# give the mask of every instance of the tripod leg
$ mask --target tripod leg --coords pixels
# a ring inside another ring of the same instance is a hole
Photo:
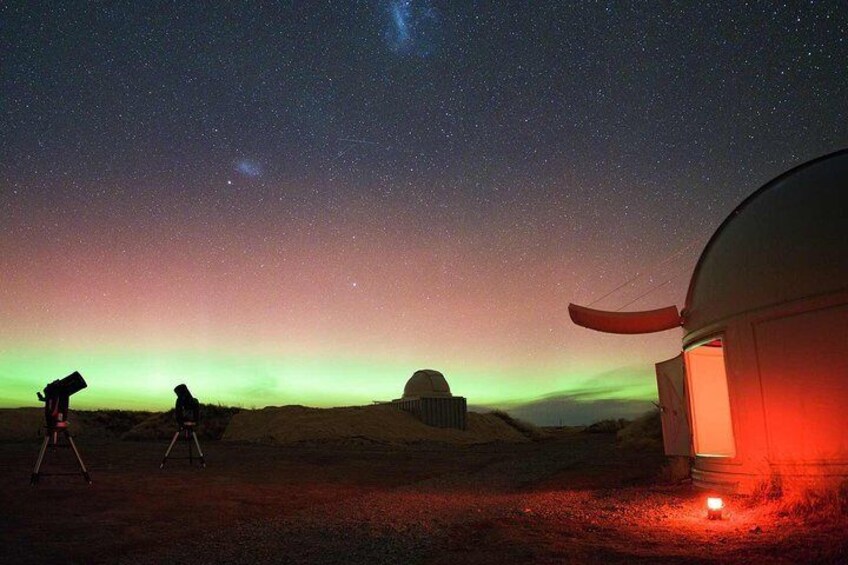
[[[39,478],[40,468],[42,464],[50,438],[50,434],[45,434],[33,472],[31,476],[31,484],[33,485],[37,484]]]
[[[174,435],[167,450],[163,459],[160,465],[160,469],[163,469],[171,451],[179,436],[180,431],[176,431]]]
[[[64,434],[70,445],[76,457],[80,467],[82,473],[84,478],[88,484],[92,483],[89,473],[88,473],[80,454],[71,435],[65,430]]]
[[[187,443],[188,449],[188,457],[190,466],[193,466],[193,447],[191,441],[191,437],[193,434],[193,430],[189,431],[188,428],[185,433],[185,438]]]
[[[202,467],[205,468],[206,466],[205,461],[198,438],[194,430],[192,430],[191,434],[197,448]]]

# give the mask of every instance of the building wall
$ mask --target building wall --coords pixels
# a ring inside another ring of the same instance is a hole
[[[774,463],[789,463],[848,462],[848,420],[845,415],[848,404],[848,304],[758,323],[755,329],[768,440],[769,460]]]
[[[435,397],[426,397],[415,399],[403,399],[392,402],[398,408],[411,413],[424,423],[431,426],[443,428],[451,428],[465,430],[467,426],[467,405],[466,398],[462,397],[439,398]]]
[[[696,486],[725,491],[750,492],[762,484],[779,479],[784,487],[828,480],[844,480],[848,476],[848,379],[848,292],[815,297],[745,314],[687,335],[683,343],[689,348],[706,339],[722,337],[725,342],[729,392],[737,456],[730,458],[695,457],[693,479]]]

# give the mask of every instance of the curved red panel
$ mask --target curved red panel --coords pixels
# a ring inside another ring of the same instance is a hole
[[[676,306],[671,306],[655,310],[636,312],[613,312],[597,310],[569,303],[569,314],[574,323],[583,327],[607,333],[626,334],[640,334],[657,332],[680,327],[683,322]]]

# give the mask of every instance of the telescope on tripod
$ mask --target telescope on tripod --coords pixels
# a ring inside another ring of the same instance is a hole
[[[174,446],[182,434],[188,445],[188,462],[193,465],[195,445],[201,465],[205,469],[205,461],[195,429],[200,419],[200,403],[191,393],[185,384],[180,384],[173,390],[177,396],[175,407],[175,418],[180,428],[175,432],[159,468],[163,470]]]
[[[37,392],[37,398],[44,403],[45,427],[45,434],[34,470],[31,476],[31,484],[37,484],[41,476],[48,475],[40,471],[48,448],[68,447],[60,445],[59,438],[63,436],[74,453],[78,463],[80,471],[85,481],[91,484],[91,479],[72,437],[68,430],[69,397],[88,386],[80,373],[76,371],[62,379],[55,380],[44,387],[43,392]],[[49,473],[53,475],[65,475],[78,473]]]

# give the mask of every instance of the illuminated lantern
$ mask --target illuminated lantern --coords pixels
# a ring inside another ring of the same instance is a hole
[[[693,457],[692,480],[696,486],[719,492],[751,492],[760,484],[778,479],[784,488],[814,480],[839,482],[848,478],[848,278],[848,149],[803,164],[768,183],[742,202],[719,227],[703,251],[693,273],[684,307],[679,314],[674,306],[648,312],[602,312],[570,304],[569,311],[576,324],[611,333],[646,333],[683,327],[683,354],[656,366],[666,454]]]
[[[707,506],[708,510],[707,515],[709,520],[718,520],[722,519],[722,511],[724,507],[723,500],[717,497],[709,497],[707,500]]]

